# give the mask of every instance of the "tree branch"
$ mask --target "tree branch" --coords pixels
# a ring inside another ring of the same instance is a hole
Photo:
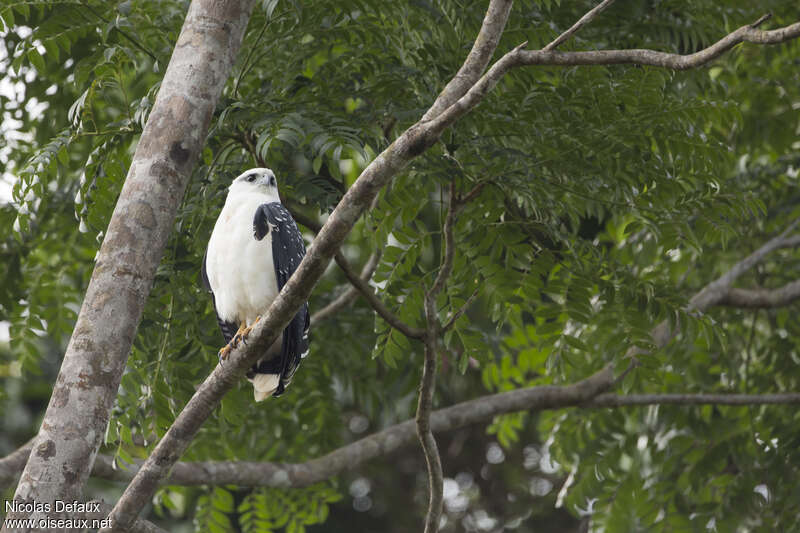
[[[452,271],[455,253],[453,230],[457,209],[459,208],[456,195],[455,182],[451,181],[449,188],[449,193],[448,206],[443,229],[443,257],[441,266],[433,285],[427,295],[427,299],[432,301],[435,305],[435,299],[438,294],[443,288]],[[437,330],[439,323],[438,318],[436,318]]]
[[[456,321],[466,312],[473,301],[479,295],[480,291],[480,286],[478,286],[468,298],[465,302],[448,320],[442,327],[442,332],[446,332],[454,326]]]
[[[608,7],[615,0],[603,0],[600,4],[588,12],[571,27],[542,49],[542,51],[549,51],[553,50],[594,19],[597,15]]]
[[[326,319],[348,305],[357,298],[361,291],[351,284],[339,296],[324,307],[311,315],[311,325],[316,324]],[[359,277],[365,284],[368,284],[380,260],[381,254],[377,252],[372,253],[363,267]]]
[[[486,181],[482,181],[474,186],[465,196],[456,196],[455,201],[450,207],[449,213],[452,213],[453,219],[451,223],[449,238],[450,238],[450,247],[453,248],[452,237],[452,224],[455,218],[466,205],[478,196],[486,184]],[[440,329],[442,333],[447,331],[454,326],[455,322],[463,315],[480,292],[480,286],[478,286],[459,309],[454,313]],[[446,227],[444,233],[446,240],[449,236]],[[453,259],[451,256],[450,260],[452,264]]]
[[[333,258],[355,290],[363,295],[369,304],[386,322],[409,338],[422,339],[424,335],[424,330],[406,324],[390,310],[376,294],[368,282],[377,265],[378,257],[368,276],[357,274],[339,249]],[[318,234],[322,227],[317,223],[294,208],[292,214],[295,220]]]
[[[429,328],[425,338],[423,372],[419,390],[418,403],[415,419],[416,433],[424,454],[428,475],[428,485],[429,499],[424,528],[424,533],[437,533],[439,525],[443,506],[443,475],[441,459],[431,425],[431,413],[433,409],[433,400],[438,359],[435,327],[431,327],[431,316],[428,312],[428,306],[426,303],[426,316],[429,321]]]
[[[754,28],[752,24],[743,26],[706,48],[693,54],[682,55],[643,49],[574,52],[534,51],[519,51],[516,65],[557,65],[564,66],[630,64],[645,65],[676,70],[686,70],[705,65],[740,43],[747,42],[758,44],[776,44],[800,37],[800,22],[788,26],[773,30],[759,30]]]
[[[704,312],[714,305],[721,305],[722,300],[732,291],[731,287],[735,280],[766,257],[770,253],[775,250],[784,247],[789,235],[800,222],[800,219],[796,219],[777,236],[773,238],[743,259],[735,264],[726,272],[716,279],[705,286],[692,297],[686,307],[687,311],[697,311]],[[656,345],[660,347],[666,345],[674,336],[678,332],[671,330],[669,321],[664,320],[651,330],[651,335]],[[629,357],[634,357],[642,352],[639,348],[633,347],[625,355]]]
[[[751,289],[731,288],[725,296],[721,298],[717,305],[746,308],[773,308],[786,306],[800,299],[800,279],[775,289]]]
[[[528,43],[523,43],[506,54],[499,60],[461,97],[448,108],[430,120],[429,129],[431,135],[438,135],[459,118],[477,106],[507,72],[513,68],[524,66],[562,66],[627,64],[655,66],[675,70],[685,70],[698,67],[706,64],[741,42],[748,42],[760,44],[774,44],[784,42],[800,36],[800,22],[792,25],[769,31],[758,30],[749,25],[741,27],[709,47],[694,54],[686,55],[675,54],[643,49],[571,52],[564,52],[539,50],[531,51],[522,49]]]
[[[410,338],[418,339],[422,339],[424,335],[424,330],[409,325],[405,323],[391,311],[375,293],[371,286],[354,271],[342,253],[339,250],[334,257],[337,264],[355,289],[360,292],[374,310],[391,326]]]
[[[19,448],[7,456],[0,459],[0,493],[17,480],[27,461],[34,443],[36,435]]]
[[[468,90],[481,76],[494,53],[504,29],[513,4],[513,0],[491,0],[483,20],[482,26],[474,42],[470,52],[459,70],[442,91],[420,121],[426,121],[432,119],[450,106]]]
[[[407,420],[337,449],[321,457],[297,464],[228,461],[220,462],[180,462],[175,464],[164,484],[191,485],[218,484],[233,484],[243,487],[269,486],[274,487],[304,487],[329,478],[341,472],[353,469],[366,461],[388,454],[415,441],[416,433],[416,420]],[[490,421],[496,416],[523,410],[538,410],[557,409],[581,405],[611,385],[613,376],[609,372],[597,374],[572,385],[531,387],[477,398],[431,412],[430,431],[439,433],[473,424]],[[96,461],[94,474],[105,479],[124,481],[131,480],[144,465],[138,461],[128,471],[113,467],[113,458],[100,455]]]
[[[800,246],[800,235],[794,235],[794,236],[786,238],[782,244],[780,248],[792,248]]]
[[[729,293],[735,280],[747,271],[760,262],[769,254],[777,249],[782,248],[787,240],[788,236],[800,223],[800,217],[789,224],[786,229],[736,264],[723,275],[705,287],[689,301],[690,309],[704,310],[711,306],[719,304]]]
[[[449,201],[443,231],[443,257],[439,271],[431,288],[426,294],[424,303],[426,319],[423,374],[420,384],[418,403],[415,419],[417,433],[426,461],[428,476],[429,501],[424,528],[425,533],[437,533],[443,506],[443,476],[440,453],[431,427],[431,415],[433,404],[438,357],[437,345],[441,327],[436,308],[436,297],[444,287],[452,269],[454,258],[453,232],[456,204],[455,182],[451,181],[449,188]]]
[[[458,205],[456,210],[456,214],[467,204],[473,200],[477,197],[489,181],[481,181],[474,186],[467,194],[462,197],[458,199]]]
[[[620,395],[611,393],[606,393],[598,395],[578,407],[582,408],[609,408],[654,405],[677,405],[681,406],[712,405],[749,406],[756,405],[792,405],[800,403],[800,393],[746,394],[681,394],[677,393]]]
[[[439,433],[490,421],[496,416],[521,411],[538,411],[568,408],[591,409],[633,407],[651,405],[670,405],[681,406],[714,405],[746,406],[755,405],[800,405],[800,393],[746,394],[642,394],[620,395],[611,393],[591,394],[600,384],[587,385],[577,384],[586,388],[578,393],[587,399],[583,402],[577,399],[575,385],[563,387],[536,387],[486,396],[434,411],[431,415],[431,427],[434,432]],[[345,471],[351,471],[368,461],[389,454],[415,442],[415,424],[413,420],[407,420],[337,449],[321,457],[301,463],[282,463],[237,461],[177,462],[164,484],[193,486],[202,485],[235,485],[241,487],[303,487],[328,479]],[[142,462],[137,462],[127,471],[112,467],[112,457],[99,455],[92,475],[103,479],[122,482],[130,481]],[[526,399],[508,397],[522,392],[526,394]],[[30,444],[17,451],[30,450]]]

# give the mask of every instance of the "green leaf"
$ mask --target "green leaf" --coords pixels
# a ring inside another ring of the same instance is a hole
[[[34,46],[28,49],[26,54],[30,63],[40,72],[44,72],[45,68],[44,58],[42,56]]]

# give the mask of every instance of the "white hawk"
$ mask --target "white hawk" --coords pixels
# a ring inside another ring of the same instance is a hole
[[[281,203],[274,173],[268,168],[255,168],[244,172],[232,182],[223,208],[212,231],[201,270],[203,284],[211,293],[220,328],[227,345],[220,350],[219,357],[222,362],[228,355],[230,350],[246,339],[252,327],[267,309],[298,266],[305,254],[303,238],[291,214]],[[253,384],[255,401],[282,394],[303,357],[308,353],[309,314],[305,302],[283,332],[246,375]]]

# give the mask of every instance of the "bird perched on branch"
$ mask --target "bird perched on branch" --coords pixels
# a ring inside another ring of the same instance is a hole
[[[255,168],[244,172],[232,182],[223,208],[217,220],[208,244],[201,271],[204,286],[210,290],[219,325],[227,345],[219,351],[220,362],[224,361],[231,350],[246,339],[254,325],[266,311],[300,263],[305,254],[303,238],[291,214],[281,203],[274,173],[267,168]],[[247,378],[253,383],[255,400],[262,401],[270,395],[279,396],[284,391],[301,360],[308,352],[309,312],[305,302],[283,332],[247,374]]]

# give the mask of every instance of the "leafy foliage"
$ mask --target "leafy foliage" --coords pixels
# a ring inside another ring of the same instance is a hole
[[[423,295],[439,271],[446,192],[452,182],[460,196],[476,193],[457,218],[455,268],[437,304],[443,323],[465,310],[446,334],[438,400],[442,406],[484,394],[538,385],[571,383],[622,357],[632,345],[650,352],[620,386],[623,392],[776,392],[797,390],[799,325],[791,309],[752,311],[716,308],[704,316],[683,311],[688,298],[798,216],[797,172],[800,165],[796,111],[800,97],[799,43],[771,47],[741,46],[701,71],[682,73],[630,66],[520,69],[508,74],[482,104],[395,179],[351,235],[343,252],[356,265],[379,249],[382,257],[372,281],[386,305],[406,323],[423,325]],[[293,209],[313,218],[329,212],[366,164],[422,113],[461,64],[481,24],[486,2],[264,1],[254,10],[243,49],[214,116],[206,147],[184,197],[129,359],[103,448],[123,468],[150,451],[215,363],[220,341],[210,300],[199,285],[198,272],[208,236],[231,179],[249,166],[270,166],[281,180],[281,195]],[[0,351],[1,402],[8,413],[24,410],[30,427],[16,426],[0,446],[27,439],[66,346],[102,238],[185,14],[185,1],[34,1],[9,2],[0,7],[7,60],[0,67],[14,94],[0,94],[4,120],[23,135],[5,135],[0,158],[14,181],[11,201],[0,206],[0,222],[9,232],[0,238],[0,320],[9,322],[11,346]],[[445,455],[448,480],[446,531],[516,528],[529,532],[557,522],[567,531],[583,519],[596,531],[773,530],[790,528],[797,516],[797,415],[782,407],[663,407],[515,414],[496,418],[487,435],[460,433],[445,438],[469,460]],[[187,451],[185,460],[304,461],[411,415],[421,366],[421,349],[359,303],[313,326],[312,351],[285,398],[255,406],[246,382],[229,394]],[[417,528],[424,489],[408,468],[408,484],[379,482],[396,474],[391,458],[371,471],[372,492],[350,488],[349,505],[335,504],[344,491],[329,483],[300,490],[171,487],[161,493],[161,520],[205,531],[292,531],[353,526],[353,515],[383,530]],[[562,49],[650,48],[692,53],[770,9],[775,25],[791,23],[797,12],[784,3],[641,1],[613,7],[563,45]],[[516,4],[498,52],[527,40],[532,48],[543,46],[594,4],[526,1]],[[795,250],[781,250],[740,281],[741,286],[778,287],[793,280],[800,258]],[[345,278],[332,268],[313,292],[312,312],[340,295]],[[682,331],[666,348],[654,350],[651,328],[666,318]],[[467,434],[479,444],[455,446]],[[523,469],[510,462],[524,451]],[[417,464],[405,455],[396,464]]]

